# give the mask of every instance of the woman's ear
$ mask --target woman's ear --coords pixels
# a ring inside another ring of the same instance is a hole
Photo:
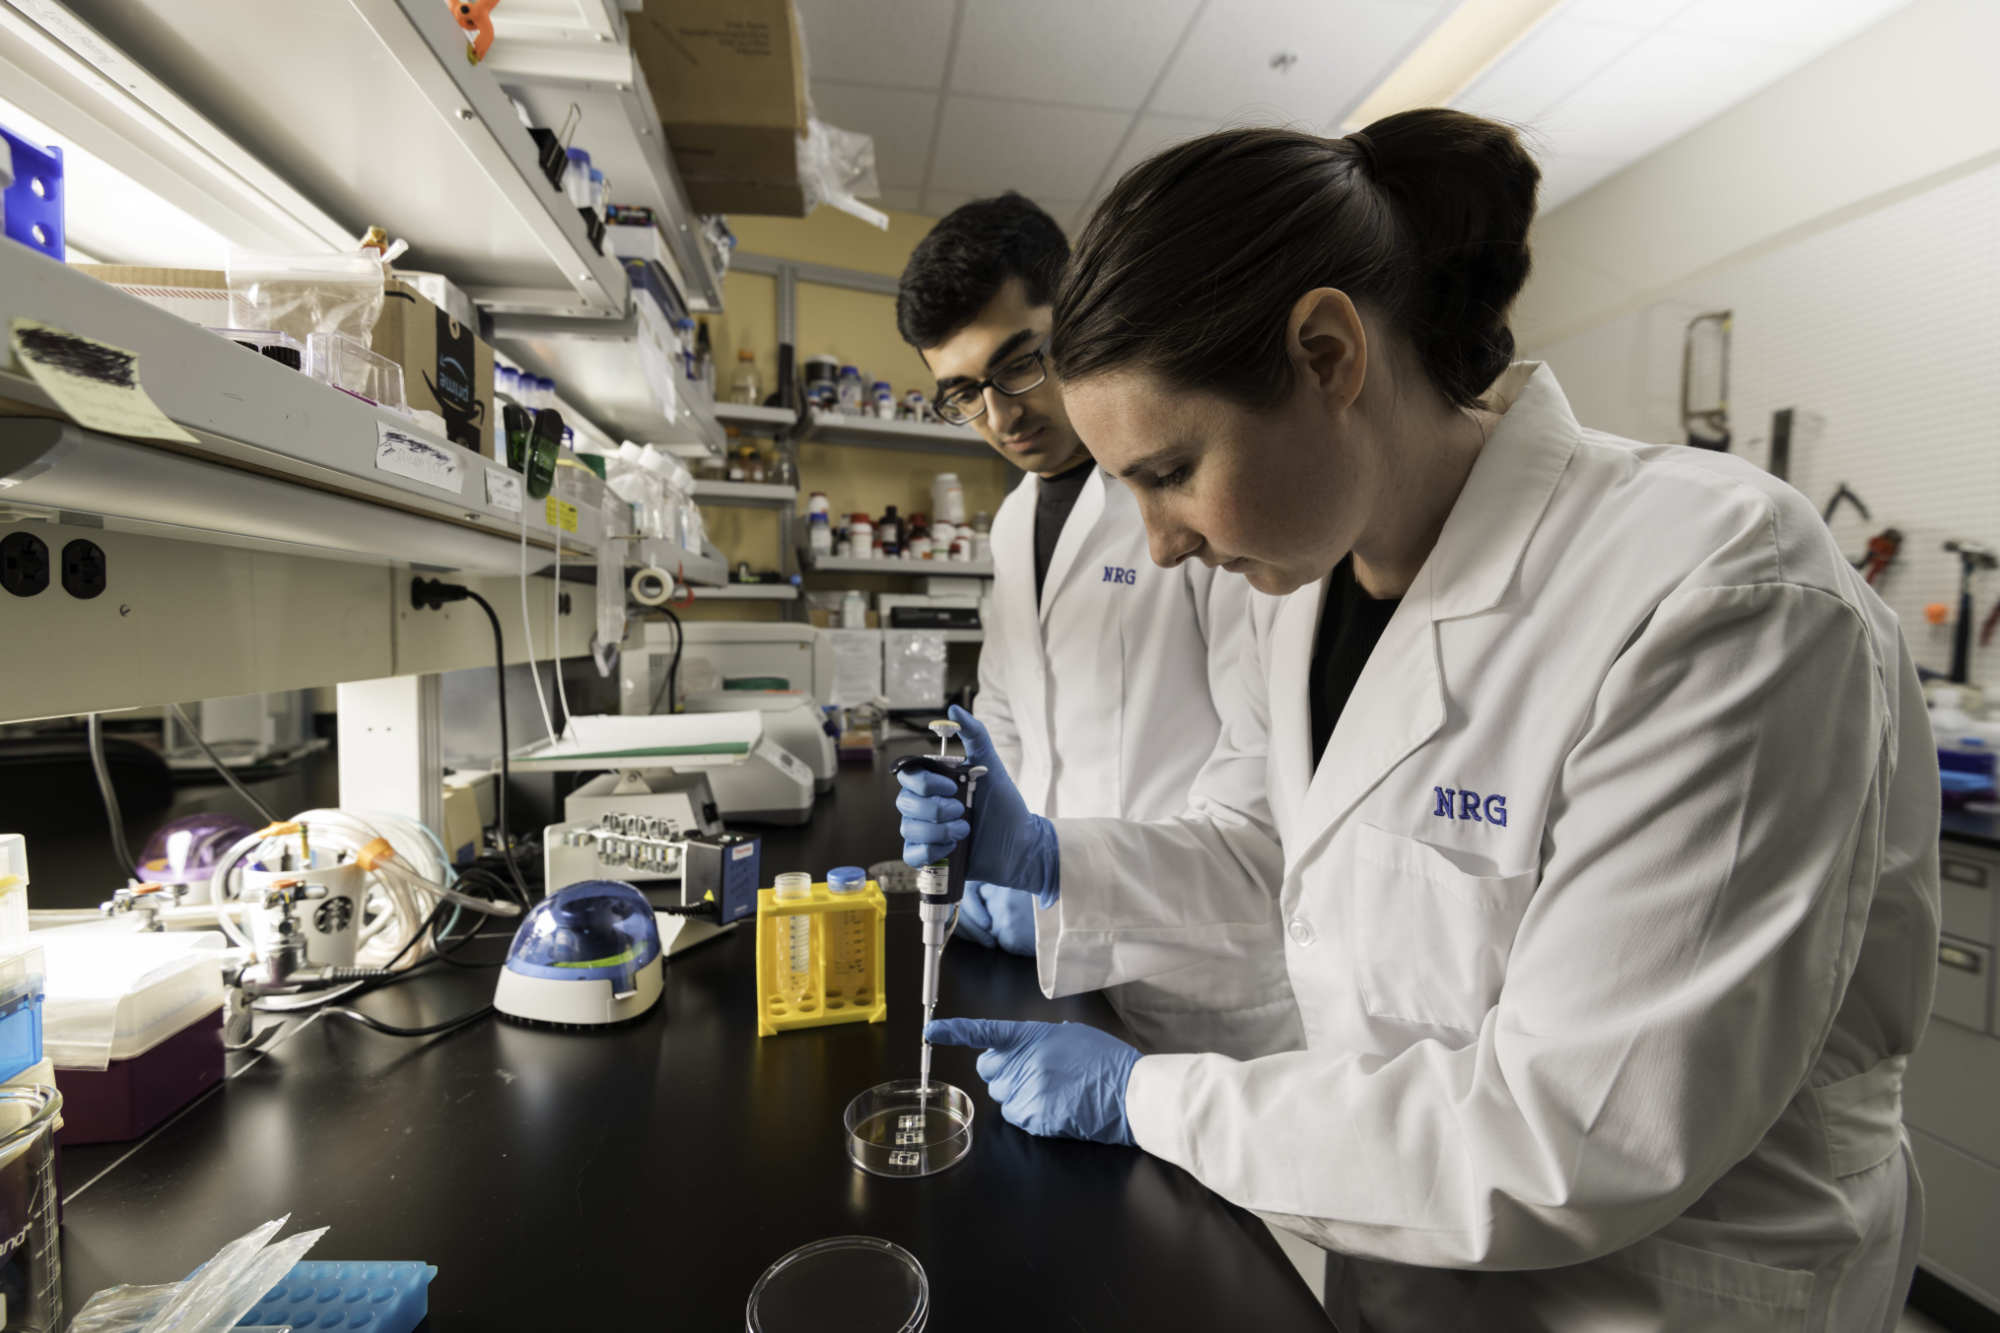
[[[1300,296],[1289,313],[1286,348],[1297,375],[1334,410],[1345,410],[1358,398],[1367,372],[1368,348],[1364,326],[1348,294],[1333,288],[1316,288]]]

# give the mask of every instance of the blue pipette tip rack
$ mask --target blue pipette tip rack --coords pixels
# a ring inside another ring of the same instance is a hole
[[[237,1328],[284,1326],[323,1333],[337,1330],[370,1333],[409,1333],[427,1317],[428,1287],[438,1268],[418,1261],[370,1262],[305,1261],[294,1266],[283,1280],[238,1322]]]

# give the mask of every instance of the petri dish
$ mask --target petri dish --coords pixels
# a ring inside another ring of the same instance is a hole
[[[973,1105],[970,1096],[952,1085],[933,1081],[926,1087],[917,1079],[886,1082],[861,1093],[848,1104],[843,1117],[850,1161],[874,1175],[912,1177],[934,1174],[958,1163],[970,1150],[973,1134]]]
[[[921,1264],[908,1251],[886,1240],[865,1236],[846,1236],[820,1240],[791,1251],[769,1267],[754,1286],[746,1306],[747,1333],[822,1333],[832,1326],[853,1333],[922,1333],[929,1315],[928,1282]]]

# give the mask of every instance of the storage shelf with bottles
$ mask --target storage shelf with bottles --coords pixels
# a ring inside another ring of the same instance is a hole
[[[806,442],[893,449],[976,457],[992,457],[991,447],[972,429],[935,422],[884,418],[817,409],[810,411],[801,423],[798,441]]]
[[[780,508],[797,503],[798,494],[795,488],[780,484],[743,482],[697,478],[692,492],[698,502],[741,507]]]
[[[748,435],[775,436],[790,433],[797,424],[797,415],[788,408],[750,405],[737,402],[718,402],[715,406],[715,416],[723,425],[735,427]]]
[[[949,578],[954,577],[991,579],[994,575],[992,560],[964,561],[914,558],[905,556],[887,557],[817,556],[808,551],[802,557],[806,570],[817,573],[877,574],[916,577]]]

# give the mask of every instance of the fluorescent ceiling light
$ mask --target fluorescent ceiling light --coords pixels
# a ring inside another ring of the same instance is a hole
[[[1464,0],[1343,121],[1342,132],[1354,132],[1385,116],[1421,107],[1448,105],[1480,75],[1516,45],[1565,0]]]
[[[0,98],[0,123],[30,141],[59,147],[63,153],[66,228],[71,262],[88,262],[86,255],[105,262],[171,267],[224,269],[230,243],[219,233],[4,98]]]

